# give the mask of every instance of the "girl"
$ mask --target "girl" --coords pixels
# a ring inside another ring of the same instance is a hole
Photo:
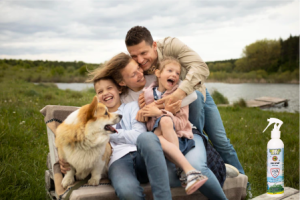
[[[156,107],[148,108],[150,107],[145,106],[142,110],[143,115],[150,118],[147,123],[147,129],[155,133],[158,137],[161,143],[164,152],[167,158],[176,165],[183,169],[184,173],[181,174],[181,178],[183,185],[187,185],[185,189],[187,194],[190,194],[194,192],[199,188],[207,181],[207,177],[200,172],[193,168],[184,156],[189,150],[195,146],[193,139],[192,127],[188,119],[189,106],[182,107],[178,113],[174,116],[171,112],[165,110],[161,110]],[[150,104],[156,100],[163,98],[164,96],[172,94],[178,87],[179,78],[181,70],[180,62],[176,59],[171,57],[166,57],[161,62],[158,69],[155,70],[155,74],[157,78],[158,82],[154,82],[148,87],[144,89],[144,97],[146,105]],[[168,102],[165,106],[166,110],[168,107]]]

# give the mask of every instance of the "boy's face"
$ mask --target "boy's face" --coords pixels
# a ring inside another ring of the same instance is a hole
[[[117,111],[118,107],[121,105],[120,96],[121,91],[119,91],[116,85],[110,80],[101,80],[97,82],[94,87],[95,87],[96,94],[99,102],[103,103],[108,109],[111,112]]]
[[[127,49],[132,58],[136,61],[143,70],[146,71],[154,64],[155,64],[158,58],[157,51],[157,45],[154,41],[152,45],[150,45],[143,40],[142,42],[136,45],[132,46],[127,46]]]
[[[157,70],[155,73],[158,78],[159,84],[161,86],[166,90],[170,90],[178,83],[180,74],[181,67],[176,63],[170,63],[166,65],[162,71]]]

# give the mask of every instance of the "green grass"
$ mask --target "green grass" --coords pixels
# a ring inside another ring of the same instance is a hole
[[[47,139],[46,128],[42,114],[38,111],[48,104],[56,105],[64,105],[81,106],[90,103],[94,95],[93,91],[77,92],[68,90],[64,91],[58,89],[54,86],[50,84],[36,85],[18,80],[12,81],[8,79],[0,83],[0,161],[0,199],[45,199],[46,195],[45,188],[45,180],[44,175],[46,168],[46,159],[49,149]]]
[[[94,90],[89,90],[81,92],[77,92],[69,90],[64,91],[58,89],[52,84],[47,84],[35,85],[16,78],[15,79],[4,76],[0,79],[0,192],[0,199],[46,199],[44,175],[46,168],[46,160],[49,150],[47,141],[46,128],[42,114],[38,111],[48,104],[58,105],[81,106],[90,103],[94,94]],[[239,158],[252,185],[252,192],[254,197],[266,192],[266,153],[267,143],[270,138],[271,127],[265,133],[261,133],[267,125],[267,119],[273,117],[281,119],[284,123],[281,128],[282,134],[282,139],[285,145],[285,186],[299,189],[299,118],[298,114],[292,113],[280,113],[247,108],[235,107],[219,107],[220,111],[228,137],[238,153]]]
[[[252,193],[254,197],[266,192],[267,188],[266,180],[267,144],[271,137],[271,133],[273,126],[268,128],[263,134],[262,132],[268,124],[267,119],[271,117],[281,119],[284,123],[281,128],[281,139],[284,143],[285,147],[284,151],[284,181],[285,187],[290,187],[299,189],[299,113],[283,113],[268,111],[263,111],[257,108],[224,107],[220,107],[219,109],[227,134],[237,153],[240,161],[251,184],[252,188]]]

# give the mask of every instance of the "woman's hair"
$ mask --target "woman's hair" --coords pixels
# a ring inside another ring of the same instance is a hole
[[[123,53],[119,53],[108,61],[104,66],[103,68],[98,68],[92,71],[89,71],[88,76],[89,77],[86,81],[86,82],[90,82],[94,83],[94,84],[100,80],[105,79],[113,79],[117,84],[118,88],[123,93],[121,94],[126,94],[128,90],[129,89],[125,86],[119,86],[119,84],[123,79],[121,72],[130,62],[133,59],[127,54]]]
[[[173,63],[179,66],[180,68],[180,73],[181,71],[181,65],[178,59],[174,57],[167,56],[163,58],[158,64],[157,69],[161,72],[162,72],[166,65],[172,63]]]

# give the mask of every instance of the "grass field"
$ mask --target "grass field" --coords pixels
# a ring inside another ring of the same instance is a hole
[[[90,102],[95,94],[93,90],[78,92],[68,90],[64,91],[57,89],[56,85],[48,84],[36,85],[20,80],[9,78],[5,76],[0,78],[0,172],[0,199],[46,199],[46,194],[44,184],[44,173],[46,169],[46,158],[49,150],[47,140],[46,129],[40,109],[49,104],[56,105],[60,105],[81,106]],[[299,188],[299,113],[280,113],[247,108],[233,107],[219,107],[220,111],[228,137],[238,153],[239,158],[252,185],[252,193],[254,197],[266,192],[266,153],[267,143],[270,138],[271,127],[265,133],[261,133],[267,125],[267,119],[273,117],[281,119],[284,123],[281,129],[282,133],[282,139],[285,145],[285,186]]]

